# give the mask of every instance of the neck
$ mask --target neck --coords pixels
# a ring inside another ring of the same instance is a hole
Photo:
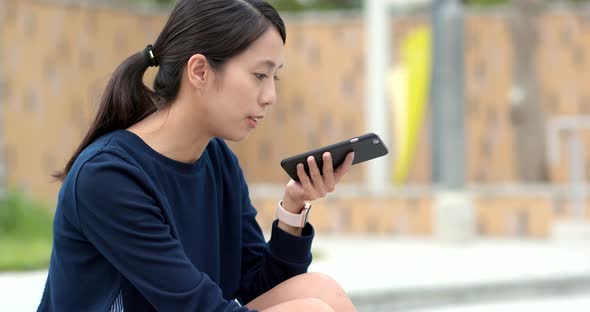
[[[212,138],[204,129],[198,129],[198,125],[204,124],[193,118],[194,114],[188,113],[185,108],[190,108],[190,103],[179,103],[172,103],[165,108],[155,112],[151,115],[127,129],[137,135],[154,150],[167,157],[185,163],[193,163],[199,159],[207,145]]]

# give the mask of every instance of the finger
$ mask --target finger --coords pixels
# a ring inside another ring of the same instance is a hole
[[[311,182],[307,174],[304,169],[304,165],[300,162],[297,166],[297,174],[299,178],[301,184],[306,194],[306,197],[311,197],[316,196],[315,191]],[[311,198],[305,198],[309,200]]]
[[[330,192],[334,191],[335,185],[335,178],[333,170],[333,164],[331,154],[327,152],[323,154],[323,175],[324,181],[326,188],[327,191]]]
[[[342,165],[341,165],[336,169],[335,176],[336,182],[337,184],[344,175],[351,167],[354,159],[354,152],[351,152],[346,156],[345,160]]]
[[[315,159],[313,156],[311,156],[307,158],[308,166],[310,170],[310,175],[313,186],[315,189],[317,194],[321,197],[325,196],[326,191],[325,190],[326,188],[324,184],[323,178],[320,172]]]

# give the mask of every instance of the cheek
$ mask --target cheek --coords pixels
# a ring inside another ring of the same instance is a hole
[[[258,86],[255,80],[250,77],[244,77],[241,79],[237,79],[233,81],[232,88],[232,96],[234,104],[239,107],[249,108],[253,103],[254,105],[258,95]]]

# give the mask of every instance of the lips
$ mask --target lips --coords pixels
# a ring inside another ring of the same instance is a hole
[[[264,116],[262,115],[258,115],[256,116],[249,116],[248,118],[249,120],[249,124],[251,128],[255,128],[257,127],[259,122]]]
[[[265,117],[262,115],[258,115],[256,116],[249,116],[248,118],[256,122],[258,122],[258,121],[263,119]]]

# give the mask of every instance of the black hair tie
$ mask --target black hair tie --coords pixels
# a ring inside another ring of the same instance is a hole
[[[143,52],[143,53],[145,60],[149,67],[156,67],[159,65],[157,61],[153,52],[153,47],[150,43],[149,45],[147,45]]]

